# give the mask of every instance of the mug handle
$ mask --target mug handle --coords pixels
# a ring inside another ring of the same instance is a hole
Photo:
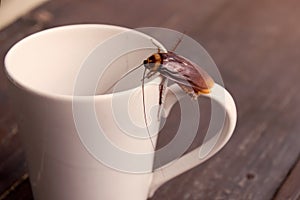
[[[202,95],[201,96],[212,99],[211,104],[216,103],[220,105],[224,108],[225,112],[225,118],[223,126],[221,130],[220,129],[220,134],[216,134],[207,141],[206,142],[204,138],[204,143],[198,147],[194,150],[184,155],[175,161],[170,161],[174,163],[164,165],[167,167],[161,167],[156,169],[153,173],[153,177],[149,192],[149,197],[152,197],[155,192],[161,185],[170,180],[181,174],[202,163],[214,155],[221,150],[231,137],[235,127],[237,119],[237,113],[235,104],[233,99],[229,92],[224,88],[216,83],[212,89],[211,88],[211,93]],[[174,104],[181,98],[186,95],[176,83],[168,88],[166,95],[166,102],[164,103],[165,115],[169,115],[168,114]],[[212,144],[216,144],[213,147]],[[163,173],[160,171],[163,170]],[[214,136],[218,135],[218,137]]]

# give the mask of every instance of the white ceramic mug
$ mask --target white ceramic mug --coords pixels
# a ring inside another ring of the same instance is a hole
[[[141,124],[144,124],[141,94],[140,86],[112,94],[103,94],[95,95],[84,86],[79,88],[74,98],[74,89],[79,82],[78,75],[88,55],[101,43],[112,36],[130,30],[122,27],[106,25],[73,25],[46,30],[30,36],[17,43],[8,53],[5,60],[5,65],[7,74],[12,83],[10,89],[18,117],[20,133],[25,150],[28,163],[31,184],[35,200],[42,200],[80,200],[84,199],[93,200],[105,199],[116,200],[124,199],[137,200],[144,200],[153,195],[154,191],[162,184],[180,174],[205,161],[217,152],[227,143],[233,132],[236,122],[236,110],[234,102],[229,93],[216,83],[210,95],[204,95],[220,105],[225,111],[225,123],[215,144],[205,156],[199,158],[199,151],[205,144],[180,158],[162,169],[151,170],[153,164],[154,154],[149,152],[153,152],[153,148],[149,139],[135,137],[125,134],[116,118],[116,112],[115,107],[129,111],[129,119],[134,120],[136,125],[142,127],[143,134],[147,133]],[[146,109],[147,113],[158,101],[158,86],[159,80],[155,79],[145,85]],[[164,107],[166,115],[177,101],[186,94],[176,85],[172,85],[167,91]],[[95,127],[89,123],[94,120],[89,118],[88,110],[92,108],[102,130],[107,140],[113,143],[111,151],[105,151],[103,146],[97,145],[97,141],[100,137]],[[108,76],[97,86],[97,93],[103,92],[102,85],[110,85],[128,69],[111,67],[107,72]],[[143,49],[145,45],[153,46],[149,36],[132,31],[135,35],[133,39],[134,48]],[[152,48],[141,52],[130,59],[131,65],[140,62],[156,50]],[[159,121],[151,119],[151,132],[157,132],[159,128]],[[116,65],[121,66],[127,61],[120,59]],[[74,112],[75,107],[80,108],[78,113]],[[122,157],[124,151],[130,157]],[[117,102],[115,106],[111,106],[113,101]],[[104,67],[100,62],[98,68]],[[156,135],[152,139],[156,142]]]

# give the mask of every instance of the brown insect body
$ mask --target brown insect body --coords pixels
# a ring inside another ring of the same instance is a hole
[[[158,52],[153,54],[145,60],[144,60],[143,64],[145,68],[142,81],[142,94],[144,114],[144,118],[147,130],[153,149],[155,151],[155,146],[153,141],[152,141],[150,132],[148,126],[145,104],[144,85],[145,78],[149,78],[158,73],[162,76],[162,80],[159,86],[159,103],[158,118],[159,120],[161,108],[163,102],[162,101],[164,90],[166,86],[166,80],[171,79],[180,86],[186,93],[190,95],[195,99],[201,94],[205,94],[210,93],[210,89],[213,87],[214,83],[213,79],[201,68],[197,65],[182,56],[170,51],[164,53],[160,52],[159,46],[152,41],[154,45],[158,47]],[[178,45],[182,38],[181,38],[174,48],[175,49]],[[146,74],[147,69],[150,71]]]
[[[132,69],[122,76],[119,81],[135,70],[139,68],[143,65],[145,66],[142,82],[142,94],[144,114],[144,118],[148,134],[154,150],[155,147],[153,142],[148,128],[148,124],[146,114],[144,90],[144,84],[145,78],[149,78],[158,73],[162,76],[162,80],[159,86],[159,106],[158,117],[159,119],[161,109],[163,94],[165,87],[166,80],[172,80],[180,86],[186,93],[190,95],[195,99],[201,94],[205,94],[210,93],[210,89],[213,87],[214,83],[213,79],[201,68],[196,64],[190,61],[186,58],[175,53],[170,51],[166,52],[160,52],[159,46],[152,41],[154,45],[158,47],[158,52],[153,54],[149,57],[140,65]],[[117,82],[107,89],[108,92]],[[174,49],[176,48],[182,39],[182,37],[176,45]],[[146,74],[147,69],[150,71]]]
[[[159,52],[152,55],[146,60],[144,60],[144,65],[150,72],[146,76],[146,78],[150,78],[150,77],[158,72],[164,79],[168,79],[172,80],[176,83],[187,93],[196,99],[200,94],[205,94],[210,93],[210,89],[213,87],[214,83],[213,79],[201,68],[196,64],[181,56],[173,52],[169,52],[163,53]]]

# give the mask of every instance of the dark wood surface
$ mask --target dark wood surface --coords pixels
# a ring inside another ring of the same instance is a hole
[[[112,0],[90,1],[68,0],[55,0],[47,3],[24,16],[6,28],[0,31],[0,64],[2,70],[4,55],[15,42],[32,33],[54,26],[78,23],[101,23],[114,24],[134,28],[138,27],[153,26],[170,28],[184,32],[202,44],[212,56],[217,64],[227,88],[235,98],[238,110],[238,123],[233,137],[223,150],[207,162],[183,174],[167,183],[159,189],[151,200],[172,199],[210,200],[233,199],[269,200],[300,199],[300,125],[299,121],[300,109],[299,103],[300,99],[300,58],[299,54],[300,38],[300,27],[298,21],[300,17],[300,1],[294,0],[219,0],[161,1],[157,0],[147,1],[134,0],[130,1]],[[8,81],[5,77],[4,72],[0,69],[0,200],[28,200],[33,198],[31,192],[23,150],[19,140],[18,131],[18,126],[11,112],[12,105],[8,99],[7,92]]]

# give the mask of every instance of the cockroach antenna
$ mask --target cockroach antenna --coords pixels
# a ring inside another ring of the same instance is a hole
[[[142,66],[144,65],[142,64],[130,70],[121,76],[121,78],[119,79],[104,92],[105,93],[106,93],[110,90],[120,81],[128,75]]]
[[[184,35],[185,37],[186,31],[184,31],[179,39],[176,44],[172,49],[171,51],[175,51],[180,43],[182,42]]]
[[[145,95],[144,88],[145,78],[144,78],[146,74],[146,70],[148,69],[145,68],[143,73],[142,86],[142,95],[143,107],[143,111],[145,124],[149,138],[151,142],[154,152],[155,150],[155,146],[151,138],[151,134],[150,133],[147,119],[145,103]]]
[[[157,47],[158,51],[157,53],[160,53],[161,50],[158,44],[155,42],[154,41],[152,38],[151,41],[153,44],[153,45]]]

